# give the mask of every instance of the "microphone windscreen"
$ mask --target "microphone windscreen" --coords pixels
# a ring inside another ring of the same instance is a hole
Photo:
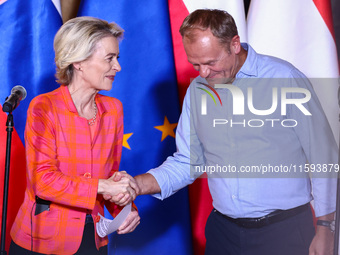
[[[27,91],[26,90],[23,86],[19,85],[16,85],[16,86],[12,88],[11,93],[16,93],[17,91],[21,92],[22,96],[22,99],[20,100],[24,100],[25,99],[27,95]]]

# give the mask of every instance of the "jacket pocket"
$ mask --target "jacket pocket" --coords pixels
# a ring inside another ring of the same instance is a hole
[[[55,210],[51,210],[42,212],[37,215],[32,215],[33,225],[32,234],[33,238],[45,240],[54,238],[58,235],[60,226],[60,214],[59,210]]]

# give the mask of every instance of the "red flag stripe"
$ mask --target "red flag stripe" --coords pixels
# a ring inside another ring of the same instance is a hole
[[[332,11],[331,2],[328,0],[313,0],[314,3],[320,14],[327,26],[335,41],[335,34],[333,24]]]
[[[181,36],[179,32],[179,29],[183,21],[189,12],[182,0],[168,0],[171,24],[171,28],[176,72],[179,93],[180,103],[182,104],[186,91],[192,78],[198,77],[198,72],[194,70],[193,66],[188,61],[184,49]],[[207,179],[205,178],[198,178],[193,184],[189,186],[189,190],[190,210],[192,230],[193,243],[194,255],[204,255],[205,245],[205,236],[204,232],[207,219],[212,209],[212,200],[208,186]]]
[[[168,0],[171,24],[171,29],[173,44],[174,56],[176,72],[179,92],[180,103],[182,104],[184,96],[192,78],[198,77],[198,73],[187,60],[183,45],[181,36],[179,32],[179,29],[182,23],[185,18],[189,13],[187,9],[182,0]]]

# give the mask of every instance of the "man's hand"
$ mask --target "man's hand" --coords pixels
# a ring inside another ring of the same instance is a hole
[[[134,179],[124,171],[120,171],[122,172],[116,172],[112,177],[114,181],[118,182],[123,179],[125,178],[129,179],[132,183],[135,182],[137,186],[134,186],[134,190],[137,196],[139,195],[150,194],[160,193],[162,191],[161,190],[156,180],[152,175],[148,173],[139,175],[134,177]],[[129,194],[125,193],[121,193],[112,196],[108,194],[103,195],[104,199],[109,200],[121,206],[126,205],[130,200]]]
[[[333,255],[334,245],[334,234],[329,227],[321,226],[317,226],[316,234],[313,239],[309,249],[309,255]],[[334,219],[334,213],[320,217],[318,218],[321,220],[325,220],[329,221],[333,219]]]
[[[134,201],[136,197],[139,193],[140,191],[139,187],[136,182],[135,179],[124,171],[119,171],[121,172],[115,172],[113,176],[112,175],[112,180],[116,182],[120,182],[124,180],[128,180],[134,186],[130,186],[133,188],[133,192],[132,197],[130,193],[121,193],[110,197],[106,196],[103,198],[105,199],[117,204],[117,205],[124,206],[132,201]]]
[[[108,179],[104,180],[100,179],[98,187],[98,193],[103,195],[104,199],[108,200],[115,203],[120,206],[124,206],[132,201],[136,198],[138,191],[139,193],[139,188],[134,178],[129,175],[124,171],[120,172],[117,172]]]
[[[333,255],[334,245],[334,235],[328,227],[318,226],[317,231],[315,237],[314,237],[309,249],[309,255]]]

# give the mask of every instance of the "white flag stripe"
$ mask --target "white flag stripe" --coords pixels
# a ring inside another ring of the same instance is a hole
[[[339,73],[335,42],[333,37],[313,1],[307,0],[299,0],[298,2],[294,0],[252,0],[249,10],[247,23],[248,27],[248,40],[255,50],[259,53],[275,56],[286,60],[290,62],[305,74],[308,78],[333,78],[321,83],[320,80],[316,83],[311,80],[330,124],[337,143],[339,140],[339,124],[338,120],[339,110],[337,94],[339,85],[338,82]]]
[[[238,28],[238,32],[241,39],[241,42],[247,42],[247,31],[246,27],[245,14],[244,5],[243,1],[237,0],[227,0],[229,1],[221,0],[183,0],[183,1],[189,12],[190,13],[197,9],[203,9],[207,8],[212,9],[219,9],[224,10],[231,14],[233,17],[235,21]]]
[[[52,0],[52,1],[54,5],[61,17],[62,17],[61,6],[60,0]]]
[[[310,78],[337,78],[339,74],[338,71],[338,65],[336,55],[336,49],[334,41],[333,37],[313,2],[308,0],[300,0],[298,5],[296,1],[286,0],[269,1],[263,0],[254,0],[251,3],[248,15],[248,39],[254,49],[261,53],[275,56],[286,60],[292,63]],[[276,14],[281,15],[275,18]]]

